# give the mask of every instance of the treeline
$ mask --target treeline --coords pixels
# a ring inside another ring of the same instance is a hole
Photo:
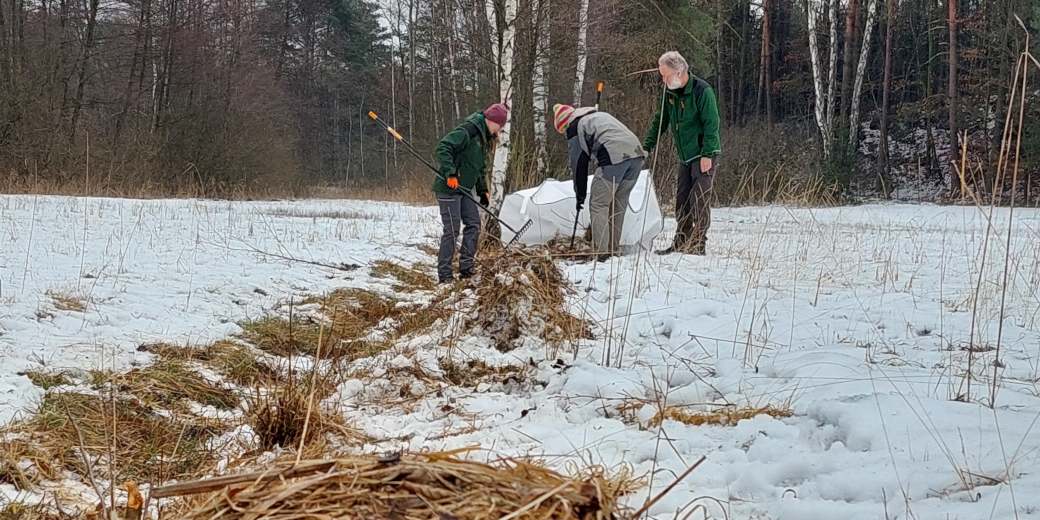
[[[553,103],[593,104],[598,82],[605,84],[601,105],[641,134],[648,126],[660,94],[655,58],[665,50],[678,49],[717,91],[723,118],[723,156],[717,184],[720,202],[747,203],[787,199],[838,200],[850,194],[932,200],[960,198],[961,183],[955,168],[963,144],[969,153],[964,182],[978,194],[1011,194],[1010,182],[997,176],[1005,118],[1026,35],[1040,28],[1039,0],[691,0],[236,0],[2,0],[0,11],[0,165],[12,190],[42,183],[98,194],[120,194],[148,188],[191,195],[224,196],[304,186],[339,185],[355,189],[425,184],[429,176],[366,115],[372,109],[420,148],[430,151],[438,138],[468,114],[501,99],[513,106],[509,131],[501,139],[494,169],[506,192],[566,174],[562,139],[552,131],[550,110]],[[1021,203],[1036,204],[1040,187],[1035,95],[1027,88],[1018,187]],[[675,159],[666,143],[652,163],[666,197]]]

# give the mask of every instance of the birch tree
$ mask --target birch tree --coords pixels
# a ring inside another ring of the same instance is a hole
[[[518,6],[518,0],[504,0],[504,25],[501,45],[499,82],[500,102],[512,108],[514,54],[515,48],[516,22]],[[512,109],[507,113],[507,120],[499,132],[497,146],[495,150],[491,180],[491,208],[496,212],[504,199],[505,178],[511,148],[510,133],[512,115]]]
[[[880,156],[886,177],[890,172],[888,137],[888,121],[890,109],[890,103],[892,71],[892,53],[893,27],[895,15],[895,0],[887,0],[886,35],[884,70],[882,107],[881,119]]]
[[[819,53],[819,45],[817,31],[819,14],[815,0],[806,0],[807,24],[811,67],[813,80],[814,98],[814,114],[816,123],[824,143],[824,155],[829,156],[829,146],[830,122],[826,114],[827,103],[825,95]]]
[[[532,0],[532,18],[535,22],[537,37],[533,85],[533,120],[537,159],[537,172],[539,177],[544,177],[547,169],[546,120],[548,90],[547,71],[549,64],[549,47],[550,43],[549,26],[549,0]]]
[[[825,82],[820,57],[819,39],[817,34],[820,11],[817,0],[806,0],[806,7],[808,26],[809,45],[815,103],[814,112],[815,119],[821,136],[824,156],[830,157],[830,147],[833,137],[834,104],[836,81],[837,48],[836,43],[837,32],[836,21],[837,15],[836,0],[824,0],[824,6],[829,14],[830,24],[830,51],[828,77]]]
[[[838,16],[838,6],[839,0],[825,0],[827,5],[829,5],[829,47],[830,51],[829,56],[829,70],[827,108],[828,134],[825,139],[825,146],[829,149],[834,137],[834,126],[836,103],[838,42],[837,24]]]
[[[579,16],[578,51],[578,58],[574,90],[574,106],[580,106],[587,63],[587,45],[589,0],[582,0]]]
[[[869,0],[866,23],[864,30],[863,41],[855,76],[855,83],[851,100],[849,125],[849,144],[853,146],[856,144],[858,138],[859,116],[859,100],[862,88],[863,79],[866,69],[870,47],[870,41],[875,20],[877,0]]]
[[[949,133],[951,156],[957,155],[960,149],[958,142],[957,107],[958,99],[957,82],[957,0],[948,0],[948,25],[949,41],[948,64],[948,91],[947,95],[948,109]]]

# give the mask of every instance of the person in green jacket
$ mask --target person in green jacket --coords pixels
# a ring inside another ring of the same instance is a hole
[[[643,144],[648,154],[655,147],[662,132],[666,129],[672,134],[680,162],[677,180],[676,211],[677,229],[672,245],[658,254],[682,253],[705,255],[707,232],[710,226],[710,207],[713,179],[721,149],[719,133],[720,121],[715,94],[711,86],[702,79],[690,74],[687,62],[678,52],[670,51],[659,57],[659,71],[666,87],[660,107],[652,122]]]
[[[481,221],[476,201],[487,208],[489,204],[489,196],[485,176],[485,165],[495,137],[507,120],[508,108],[503,104],[495,103],[482,112],[474,113],[440,140],[435,151],[439,172],[431,186],[437,197],[443,228],[438,257],[438,271],[439,283],[447,283],[455,280],[452,263],[460,233],[462,238],[459,265],[459,278],[473,277],[475,255],[479,238]]]

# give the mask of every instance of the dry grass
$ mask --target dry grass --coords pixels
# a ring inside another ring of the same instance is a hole
[[[402,283],[393,286],[394,290],[400,292],[410,292],[418,290],[433,290],[435,286],[434,278],[429,274],[427,266],[418,263],[414,264],[410,268],[399,265],[386,260],[378,260],[374,264],[371,270],[371,276],[379,278],[395,278]]]
[[[295,518],[360,518],[376,520],[428,520],[435,517],[444,520],[484,520],[492,518],[507,518],[521,520],[610,520],[625,516],[626,512],[617,500],[630,487],[627,483],[617,484],[595,474],[586,479],[571,479],[529,462],[510,460],[487,464],[456,459],[449,453],[434,453],[383,462],[373,457],[356,457],[337,460],[334,466],[324,473],[287,481],[275,480],[268,484],[250,485],[233,490],[215,493],[184,517],[193,520],[207,520],[218,516],[226,520],[260,515],[271,520]]]
[[[789,408],[777,408],[772,406],[756,407],[726,407],[716,411],[704,412],[686,412],[680,407],[670,407],[658,412],[649,422],[649,426],[658,426],[665,420],[674,420],[684,424],[696,426],[707,425],[732,426],[745,419],[750,419],[762,415],[766,415],[776,418],[787,418],[794,415]]]
[[[83,312],[86,310],[86,299],[67,292],[57,291],[48,291],[46,294],[51,298],[55,308],[62,311]]]
[[[14,486],[17,491],[30,491],[43,480],[53,480],[57,478],[60,472],[54,463],[49,452],[35,443],[19,438],[15,438],[7,441],[0,442],[0,484],[8,484]]]
[[[477,304],[467,325],[474,333],[489,338],[498,351],[507,352],[520,346],[524,338],[530,336],[542,339],[554,350],[559,349],[565,342],[593,338],[590,324],[568,312],[565,301],[567,282],[550,255],[544,251],[539,254],[524,254],[498,248],[486,248],[479,258],[483,275],[477,278]]]
[[[415,175],[391,184],[381,183],[361,183],[353,184],[347,187],[317,187],[311,189],[309,195],[316,198],[329,199],[352,199],[359,200],[397,202],[422,205],[433,205],[437,202],[431,190],[432,174],[426,174],[425,169],[421,175]]]
[[[314,355],[320,351],[325,358],[348,362],[375,355],[389,348],[393,339],[426,329],[438,319],[446,317],[446,311],[437,301],[425,307],[400,305],[398,300],[370,291],[355,289],[340,289],[326,297],[307,300],[302,304],[317,303],[329,323],[320,324],[311,319],[294,317],[291,321],[277,316],[242,324],[244,331],[243,338],[262,350],[280,356],[288,356],[293,354]],[[382,334],[370,335],[375,329]]]
[[[179,416],[175,419],[160,415],[134,398],[119,396],[109,399],[94,395],[48,392],[30,420],[10,425],[3,433],[25,440],[27,444],[19,447],[16,440],[5,443],[4,453],[18,453],[3,458],[32,461],[33,475],[23,470],[21,477],[5,470],[7,477],[31,485],[41,479],[54,479],[58,469],[88,475],[79,451],[84,450],[90,459],[95,459],[95,475],[106,477],[111,473],[117,481],[134,480],[139,482],[158,481],[167,478],[189,478],[199,475],[212,461],[213,456],[205,447],[205,441],[221,431],[216,425]]]
[[[6,194],[51,195],[62,196],[94,196],[137,199],[165,199],[216,198],[228,200],[281,200],[310,196],[314,188],[302,185],[278,184],[269,183],[262,185],[256,184],[216,185],[216,183],[200,186],[197,181],[171,183],[168,179],[161,183],[147,179],[109,184],[103,181],[104,177],[92,178],[90,185],[86,186],[83,178],[76,178],[69,180],[47,179],[9,174],[0,189]]]
[[[215,385],[202,378],[183,361],[174,359],[164,359],[151,366],[132,370],[113,379],[121,391],[129,392],[141,399],[148,405],[158,404],[167,409],[172,409],[181,405],[186,405],[185,401],[190,401],[224,410],[239,407],[239,400],[233,391]]]
[[[295,449],[302,445],[306,448],[322,445],[327,436],[334,436],[342,443],[363,440],[363,435],[348,425],[341,415],[320,404],[334,389],[326,378],[308,378],[304,381],[289,380],[268,392],[255,394],[251,401],[248,419],[260,442],[260,447],[265,450],[271,450],[278,446],[287,449]]]
[[[501,382],[509,378],[520,379],[524,371],[523,367],[512,365],[494,367],[487,365],[484,361],[476,359],[470,360],[464,364],[460,364],[446,357],[440,357],[439,366],[444,374],[444,378],[451,384],[462,387],[474,387],[489,379],[495,379]]]
[[[16,502],[11,502],[0,510],[0,520],[70,520],[70,516],[66,514],[57,514],[54,509],[44,504],[35,504],[29,505]]]
[[[18,374],[28,377],[34,385],[45,390],[49,390],[56,387],[73,384],[63,372],[55,373],[48,373],[36,371],[29,371]]]
[[[151,344],[139,346],[138,351],[148,352],[170,360],[193,361],[201,363],[212,368],[219,374],[240,385],[248,386],[271,381],[277,377],[277,373],[273,368],[256,358],[257,354],[248,347],[232,341],[219,341],[205,347],[185,347],[167,344]]]

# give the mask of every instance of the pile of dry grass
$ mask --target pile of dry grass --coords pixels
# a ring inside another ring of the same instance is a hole
[[[571,479],[540,466],[525,461],[507,460],[492,464],[458,460],[450,452],[398,458],[354,457],[325,462],[301,463],[311,465],[322,472],[294,480],[279,477],[279,469],[253,479],[238,489],[225,489],[213,494],[183,517],[192,520],[251,518],[283,519],[298,518],[353,518],[371,520],[515,520],[608,520],[626,516],[618,502],[619,497],[638,488],[638,483],[629,479],[609,479],[595,472],[582,479]]]
[[[477,302],[467,321],[467,327],[475,334],[489,338],[498,351],[507,352],[521,346],[526,337],[540,338],[555,352],[565,343],[579,339],[593,339],[590,323],[568,312],[565,297],[568,289],[566,281],[550,255],[519,253],[508,250],[487,248],[480,257],[481,273],[476,290]]]

